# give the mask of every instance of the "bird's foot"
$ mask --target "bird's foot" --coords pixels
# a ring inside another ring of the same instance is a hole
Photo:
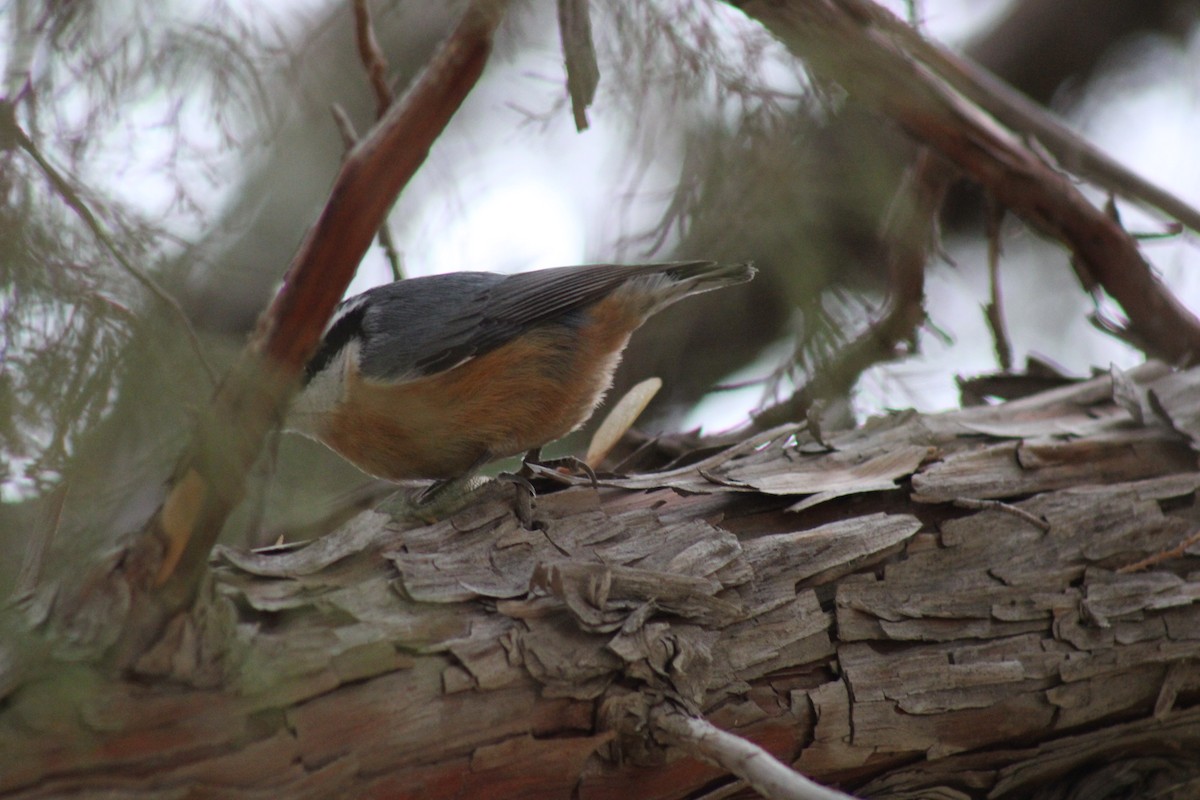
[[[532,518],[535,506],[536,492],[531,482],[521,474],[501,472],[496,477],[496,481],[511,483],[515,491],[514,511],[518,520],[526,530],[538,530],[539,524]]]
[[[528,450],[523,459],[522,474],[527,473],[531,476],[543,477],[563,483],[573,483],[571,476],[577,473],[582,473],[588,477],[593,489],[598,488],[597,476],[591,466],[581,459],[574,456],[568,456],[552,459],[541,459],[540,448]]]

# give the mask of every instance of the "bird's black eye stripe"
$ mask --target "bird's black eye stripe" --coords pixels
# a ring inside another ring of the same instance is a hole
[[[366,309],[364,304],[360,304],[340,316],[325,335],[316,352],[305,368],[304,385],[308,385],[315,375],[328,365],[356,334],[362,331],[362,322]]]

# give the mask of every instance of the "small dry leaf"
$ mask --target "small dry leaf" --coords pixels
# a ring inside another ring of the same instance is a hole
[[[595,470],[625,433],[634,423],[662,386],[661,378],[651,377],[635,385],[617,402],[594,434],[588,448],[584,461]]]
[[[561,40],[567,76],[567,86],[577,131],[582,132],[588,128],[586,110],[593,103],[600,76],[596,52],[593,40],[588,0],[558,0],[558,14]]]
[[[1142,392],[1127,373],[1111,364],[1109,372],[1112,380],[1112,395],[1114,402],[1129,413],[1137,425],[1145,425],[1145,410],[1142,399]]]

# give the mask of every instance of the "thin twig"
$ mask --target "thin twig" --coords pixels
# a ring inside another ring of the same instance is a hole
[[[1141,571],[1160,563],[1175,558],[1182,558],[1186,553],[1187,549],[1200,542],[1200,529],[1187,537],[1177,546],[1151,555],[1146,558],[1119,568],[1115,571],[1119,574],[1126,574]]]
[[[148,274],[135,265],[121,252],[82,198],[64,177],[41,153],[35,144],[13,120],[11,134],[15,141],[41,169],[65,203],[74,211],[91,231],[94,236],[124,270],[173,312],[181,324],[196,357],[214,386],[217,382],[217,374],[205,356],[196,333],[185,311],[175,298]]]
[[[389,224],[385,219],[378,232],[378,241],[383,250],[390,267],[393,281],[403,280],[404,276],[403,260],[394,240]]]
[[[360,59],[366,71],[376,102],[377,118],[381,118],[393,104],[395,96],[387,80],[389,66],[375,34],[369,8],[366,0],[352,0],[355,19],[355,35]]]
[[[992,510],[1008,514],[1018,518],[1036,527],[1044,532],[1048,532],[1051,528],[1050,523],[1044,519],[1016,506],[998,500],[969,498],[955,498],[951,503],[956,507],[968,510],[978,510],[983,511]]]
[[[984,308],[985,317],[993,337],[994,347],[1001,370],[1007,374],[1012,368],[1012,346],[1007,332],[999,279],[999,265],[1001,250],[1000,238],[1004,209],[989,196],[987,202],[986,215],[986,230],[988,245],[988,261],[990,300]]]
[[[705,720],[685,714],[671,707],[660,706],[652,712],[651,721],[658,740],[725,769],[745,781],[762,796],[771,800],[854,800],[850,795],[822,786],[782,763],[761,747],[739,736],[720,730]]]
[[[335,102],[331,104],[330,109],[331,114],[339,131],[344,147],[346,154],[357,144],[359,137],[351,119],[346,111],[340,104]]]
[[[366,0],[353,0],[356,41],[361,61],[366,71],[375,97],[377,118],[382,118],[395,101],[395,95],[387,80],[388,64],[374,31],[374,26]],[[404,276],[402,261],[385,215],[378,232],[379,242],[391,269],[393,280],[401,280]],[[359,137],[345,112],[335,104],[333,110],[348,152],[357,142]]]

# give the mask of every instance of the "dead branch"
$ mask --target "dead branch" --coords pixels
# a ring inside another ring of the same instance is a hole
[[[663,742],[717,765],[738,776],[767,800],[853,800],[850,796],[815,783],[776,759],[768,752],[752,742],[721,730],[702,719],[686,715],[676,710],[660,708],[653,711],[651,719],[658,736]]]
[[[353,8],[355,20],[355,36],[361,62],[366,70],[376,103],[377,117],[382,118],[393,104],[395,98],[387,79],[388,64],[375,34],[367,0],[353,0]]]
[[[1001,226],[1005,211],[989,198],[986,211],[986,232],[988,247],[987,255],[989,283],[989,301],[984,307],[984,316],[993,337],[994,349],[1001,372],[1007,373],[1012,371],[1012,346],[1007,330],[1000,284]]]

